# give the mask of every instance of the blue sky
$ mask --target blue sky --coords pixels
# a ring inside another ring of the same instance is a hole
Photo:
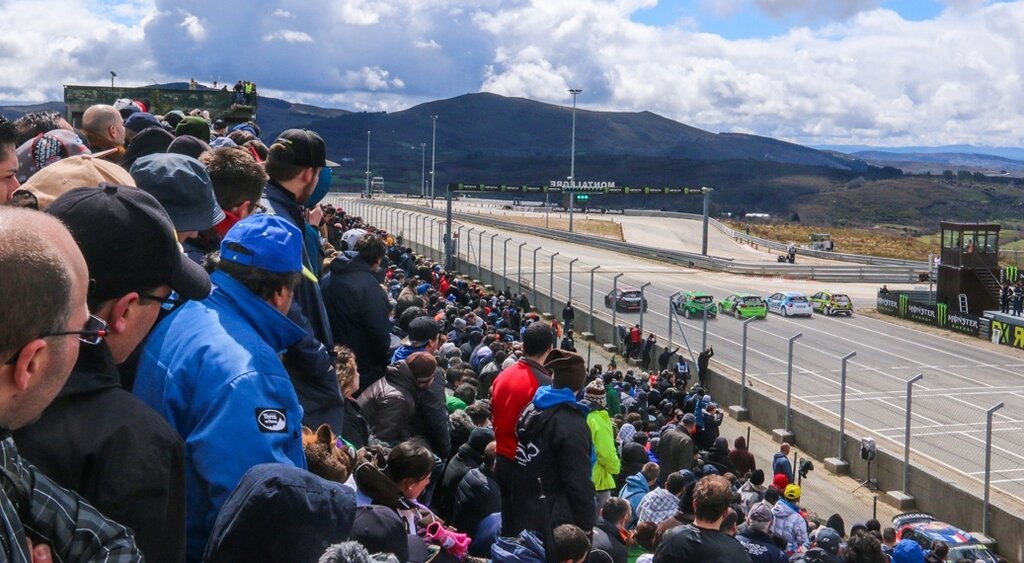
[[[725,13],[712,7],[711,3],[699,0],[672,0],[658,2],[654,7],[639,9],[629,19],[638,23],[660,27],[695,24],[699,31],[715,34],[727,39],[765,38],[786,33],[793,26],[813,26],[828,23],[827,19],[811,17],[802,12],[781,16],[773,16],[757,6],[755,2],[731,2],[736,8]],[[935,0],[888,0],[880,3],[881,7],[894,11],[906,20],[913,21],[927,20],[938,16],[946,7],[945,3]]]
[[[360,111],[398,111],[429,101],[480,91],[570,105],[569,88],[582,88],[578,101],[582,111],[650,111],[705,130],[753,133],[810,145],[1024,145],[1024,0],[320,0],[2,0],[0,16],[11,30],[0,53],[5,79],[0,85],[0,102],[36,102],[61,99],[61,84],[104,84],[115,69],[120,85],[142,85],[156,82],[253,80],[263,93],[293,101]]]

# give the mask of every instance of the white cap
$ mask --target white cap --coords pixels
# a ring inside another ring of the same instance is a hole
[[[348,250],[353,250],[356,243],[361,237],[367,233],[367,230],[357,228],[355,229],[351,229],[342,234],[342,240],[346,245]]]

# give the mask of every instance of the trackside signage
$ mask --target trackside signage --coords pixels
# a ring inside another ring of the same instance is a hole
[[[948,305],[943,303],[931,304],[912,300],[908,294],[902,293],[878,293],[876,303],[876,310],[881,313],[894,316],[972,336],[979,336],[979,317],[968,313],[950,312]]]
[[[1000,344],[1011,346],[1020,349],[1024,349],[1024,326],[1015,323],[992,319],[991,322],[991,331],[999,331],[1000,335],[999,340]]]

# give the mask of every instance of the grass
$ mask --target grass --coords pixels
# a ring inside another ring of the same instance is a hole
[[[574,218],[573,225],[574,232],[597,236],[623,241],[624,237],[621,225],[615,221],[590,219]],[[569,228],[568,219],[551,217],[546,226],[544,216],[538,217],[527,216],[523,217],[515,217],[514,222],[532,226],[543,227],[565,231]]]
[[[835,244],[835,248],[838,252],[923,261],[927,260],[929,253],[938,252],[937,240],[933,245],[894,229],[810,226],[796,223],[750,223],[733,221],[729,224],[737,230],[744,231],[748,228],[751,235],[786,243],[809,244],[811,233],[830,233]]]

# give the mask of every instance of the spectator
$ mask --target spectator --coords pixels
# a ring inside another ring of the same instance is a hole
[[[114,153],[105,157],[113,162],[119,162],[121,155],[124,151],[125,135],[125,127],[121,114],[113,106],[105,105],[93,105],[85,110],[82,117],[82,131],[85,135],[88,143],[93,152],[104,151],[115,149]]]
[[[773,474],[777,475],[781,474],[785,475],[788,483],[794,483],[794,478],[792,464],[789,458],[791,447],[789,443],[783,442],[780,447],[780,450],[773,455]]]
[[[136,183],[127,172],[116,165],[87,154],[62,159],[48,166],[31,177],[17,193],[30,192],[35,201],[37,209],[46,210],[56,198],[76,187],[90,186],[95,187],[103,183],[134,187]]]
[[[801,493],[800,485],[790,484],[786,488],[782,498],[777,501],[773,508],[774,520],[771,531],[787,541],[787,553],[794,553],[808,542],[807,524],[800,512],[799,504]]]
[[[708,370],[709,359],[714,356],[714,352],[713,347],[711,347],[701,352],[698,356],[697,362],[698,372],[698,381],[702,387],[707,387],[707,381],[706,381]]]
[[[896,530],[892,527],[887,527],[882,530],[882,541],[881,550],[887,555],[891,555],[897,541],[897,535]]]
[[[747,513],[747,526],[737,535],[737,539],[746,549],[753,563],[785,563],[789,560],[782,549],[775,544],[769,532],[773,519],[772,509],[770,505],[759,501],[751,507]]]
[[[613,563],[627,563],[628,557],[628,549],[626,541],[629,536],[625,529],[626,522],[631,518],[631,510],[629,502],[621,498],[608,498],[601,507],[599,520],[593,530],[593,548],[607,553],[611,556]]]
[[[671,426],[662,431],[657,451],[657,456],[663,473],[668,474],[681,470],[693,468],[696,451],[691,435],[696,429],[695,417],[690,413],[686,413],[681,418],[682,427]]]
[[[756,469],[756,461],[753,455],[748,450],[745,438],[739,435],[734,441],[734,449],[729,452],[729,457],[735,467],[737,477],[745,477],[751,472]],[[763,472],[762,474],[762,482],[763,480]]]
[[[215,291],[204,301],[192,301],[178,308],[157,327],[144,348],[134,393],[170,422],[186,442],[187,541],[188,560],[200,560],[218,511],[248,469],[261,463],[282,463],[306,468],[301,439],[301,405],[277,353],[303,338],[304,330],[285,316],[301,274],[301,233],[282,217],[260,214],[239,222],[226,235],[218,255],[213,258]]]
[[[519,470],[515,461],[518,441],[517,434],[517,422],[524,407],[532,401],[539,387],[552,384],[551,374],[543,365],[552,349],[552,342],[550,331],[540,323],[535,323],[526,329],[523,338],[523,357],[510,367],[502,371],[495,380],[491,392],[491,406],[497,451],[495,474],[502,496],[502,536],[514,536],[523,526],[513,532],[512,484]],[[557,353],[558,358],[566,357],[564,353]]]
[[[678,353],[680,347],[678,347],[673,350],[666,348],[659,354],[658,359],[658,368],[659,372],[665,372],[668,368],[672,356]]]
[[[643,344],[641,355],[641,362],[640,364],[642,369],[648,370],[652,369],[653,353],[654,347],[656,343],[656,336],[651,332]]]
[[[675,514],[680,503],[680,498],[688,485],[692,485],[696,481],[696,477],[691,471],[685,470],[668,475],[664,488],[656,488],[643,497],[637,508],[636,518],[638,522],[650,522],[658,524]]]
[[[510,532],[502,535],[517,535],[520,530],[529,529],[543,537],[544,531],[564,523],[571,523],[585,530],[593,529],[596,519],[591,462],[592,443],[583,405],[576,402],[575,396],[583,387],[585,376],[584,362],[580,355],[552,350],[551,357],[545,365],[553,374],[553,384],[540,387],[532,400],[524,408],[517,424],[517,445],[510,503],[502,499],[502,529]],[[536,323],[548,335],[547,341],[550,345],[550,332],[542,325]]]
[[[753,505],[763,500],[766,488],[763,486],[765,478],[763,471],[755,469],[739,489],[741,497],[741,506],[745,512],[749,512]]]
[[[698,561],[712,563],[738,563],[751,561],[746,549],[735,539],[723,533],[719,529],[729,510],[733,492],[730,482],[723,477],[714,475],[702,478],[694,487],[693,500],[695,519],[693,524],[689,524],[666,536],[659,545],[654,557],[654,563],[667,563],[677,561]]]
[[[638,324],[637,324],[629,330],[629,346],[627,350],[627,359],[632,358],[639,358],[641,349],[642,339],[642,332]]]
[[[77,188],[56,199],[47,211],[70,228],[88,265],[93,283],[89,301],[90,312],[108,331],[105,340],[95,345],[82,345],[69,381],[39,420],[14,435],[24,455],[60,484],[86,496],[100,510],[133,529],[140,547],[149,551],[151,561],[178,561],[184,556],[185,494],[185,453],[181,438],[159,415],[122,387],[118,364],[124,363],[149,333],[158,317],[161,302],[176,302],[168,296],[175,290],[178,299],[203,299],[211,289],[207,273],[180,253],[170,221],[156,199],[142,191],[127,187],[107,186],[100,188]]]
[[[936,541],[932,543],[931,549],[927,553],[925,557],[925,563],[944,563],[948,557],[949,551],[949,545],[942,541]]]
[[[394,364],[417,352],[425,352],[431,355],[440,347],[439,330],[436,322],[430,316],[415,316],[408,325],[408,337],[392,355],[390,363]]]
[[[923,550],[920,544],[916,541],[912,539],[901,539],[892,550],[891,563],[924,563],[925,559]]]
[[[304,276],[296,291],[287,317],[307,331],[306,337],[290,346],[283,359],[303,409],[303,425],[314,429],[327,422],[333,429],[344,428],[344,405],[330,355],[334,342],[319,286],[312,273],[311,257],[303,244],[302,259]],[[290,129],[281,133],[272,145],[265,166],[269,181],[265,187],[261,205],[270,213],[283,217],[301,232],[305,229],[302,205],[307,202],[318,182],[320,169],[327,166],[325,143],[314,131]]]
[[[136,160],[145,156],[166,152],[170,145],[174,140],[173,135],[162,128],[148,128],[138,133],[132,140],[130,145],[124,153],[120,162],[120,167],[126,171],[129,170]]]
[[[470,470],[479,467],[484,462],[485,452],[487,445],[493,442],[494,434],[492,430],[487,428],[478,428],[473,430],[466,444],[461,445],[457,453],[448,463],[440,486],[437,491],[438,495],[435,510],[442,518],[450,518],[456,489],[463,478]]]
[[[828,527],[824,527],[819,530],[814,539],[812,547],[802,554],[802,558],[790,560],[795,561],[804,561],[807,563],[843,563],[844,559],[838,555],[839,549],[842,542],[841,538],[838,532]]]
[[[609,416],[616,416],[622,413],[621,401],[619,392],[613,384],[613,373],[606,373],[602,376],[606,393],[606,403]],[[621,379],[621,374],[618,375]]]
[[[553,532],[553,539],[555,546],[555,561],[559,563],[574,563],[585,560],[591,548],[591,544],[586,534],[577,526],[570,524],[564,524],[555,528]]]
[[[621,447],[621,471],[619,475],[623,486],[630,475],[634,475],[640,471],[650,460],[645,447],[647,443],[647,435],[643,433],[638,433],[634,432],[632,439],[624,442]],[[622,428],[628,427],[632,428],[632,424],[627,422]]]
[[[845,551],[845,559],[847,563],[888,563],[888,557],[882,551],[881,544],[878,539],[868,534],[856,536],[851,536],[847,543]]]
[[[475,539],[478,535],[478,525],[491,514],[500,513],[500,494],[493,474],[496,452],[496,443],[492,440],[484,449],[481,464],[469,470],[463,477],[455,489],[451,521],[456,528],[465,532]]]
[[[0,114],[0,205],[6,205],[10,203],[14,193],[20,186],[18,175],[19,166],[16,149],[17,145],[17,134],[14,124]]]
[[[563,338],[561,342],[560,348],[564,350],[572,352],[576,352],[575,343],[573,335],[574,334],[572,329],[567,329]]]
[[[356,399],[370,426],[372,435],[386,444],[395,445],[416,436],[423,436],[432,442],[443,438],[434,434],[448,431],[446,411],[436,412],[427,404],[427,397],[432,391],[432,384],[436,376],[437,366],[435,358],[428,352],[417,352],[389,367],[384,377],[375,382]]]
[[[566,304],[562,311],[563,321],[564,326],[566,330],[572,329],[574,325],[575,315],[575,310],[570,299]]]
[[[729,451],[727,439],[723,437],[718,437],[709,451],[705,461],[715,467],[719,474],[723,475],[730,472],[734,475],[740,475],[729,456]]]
[[[636,515],[640,504],[644,497],[652,491],[657,486],[657,482],[659,475],[659,466],[655,463],[649,462],[643,466],[641,471],[626,478],[626,483],[620,492],[619,496],[630,503],[632,516],[629,522],[629,528],[634,527],[636,522]]]
[[[354,249],[339,253],[331,263],[321,285],[330,325],[337,342],[349,347],[355,355],[360,375],[360,392],[382,377],[389,362],[388,353],[390,345],[391,326],[389,320],[391,308],[389,300],[377,281],[375,272],[379,267],[386,250],[384,243],[378,236],[368,234],[359,238]]]
[[[338,377],[339,385],[345,399],[345,427],[341,430],[340,435],[357,450],[369,445],[370,439],[370,433],[369,426],[357,402],[353,397],[354,393],[358,390],[360,382],[360,375],[357,368],[355,357],[347,347],[341,346],[335,346],[335,369]]]
[[[132,166],[130,171],[137,187],[155,197],[166,211],[175,229],[179,243],[196,236],[200,231],[206,231],[222,221],[226,216],[215,200],[212,183],[204,165],[194,158],[182,155],[165,153],[151,155],[138,159]]]
[[[610,497],[615,488],[615,475],[619,473],[621,466],[616,450],[611,420],[606,409],[606,395],[604,387],[600,379],[596,379],[586,387],[585,400],[590,410],[586,418],[595,450],[596,460],[593,467],[592,476],[596,492],[597,506],[603,506],[605,501]]]
[[[85,259],[66,227],[53,218],[31,211],[0,207],[0,270],[8,275],[0,275],[0,381],[0,427],[16,431],[37,418],[67,381],[81,349],[73,335],[84,343],[97,343],[105,334],[105,327],[88,313],[87,302],[89,275]],[[82,562],[101,560],[124,562],[143,561],[131,530],[110,520],[74,492],[67,491],[21,457],[13,439],[6,432],[0,443],[0,463],[5,483],[15,486],[20,494],[18,505],[13,504],[7,484],[0,498],[0,517],[5,523],[0,535],[5,560]],[[49,545],[36,545],[31,551],[26,530],[32,530],[34,538],[47,537]]]

